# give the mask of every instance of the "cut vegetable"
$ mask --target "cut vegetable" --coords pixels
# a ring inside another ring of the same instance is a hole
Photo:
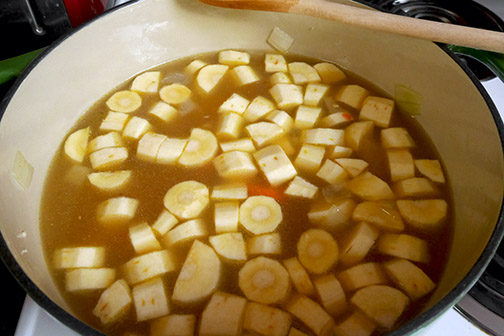
[[[315,107],[300,105],[296,111],[296,115],[294,123],[294,126],[299,129],[308,129],[313,128],[319,117],[321,113],[322,109],[319,107]]]
[[[122,189],[130,182],[132,173],[130,170],[120,170],[122,171],[108,172],[100,172],[92,173],[87,176],[90,183],[101,190],[109,192],[113,191],[117,191]]]
[[[281,302],[286,298],[290,288],[289,276],[286,270],[278,261],[264,257],[257,257],[257,258],[247,261],[243,267],[239,270],[239,286],[242,291],[249,300],[265,304],[272,304]]]
[[[87,154],[88,141],[90,133],[90,127],[86,127],[88,128],[81,129],[74,132],[66,139],[64,146],[64,152],[68,158],[76,162],[81,163],[84,159],[86,152]]]
[[[151,108],[148,113],[153,116],[164,122],[168,122],[172,121],[178,116],[179,112],[176,108],[164,102],[159,102]]]
[[[136,76],[131,85],[131,90],[134,91],[149,93],[157,93],[161,74],[159,71],[148,71]]]
[[[270,83],[273,87],[274,86],[277,84],[292,84],[292,82],[288,74],[286,73],[280,72],[276,72],[270,76]]]
[[[362,311],[372,320],[382,328],[391,329],[397,320],[402,314],[409,303],[408,297],[398,290],[389,286],[377,285],[373,285],[359,290],[350,299],[351,303]]]
[[[340,283],[336,277],[332,274],[328,274],[326,275],[320,276],[314,279],[313,283],[317,292],[317,294],[323,306],[327,312],[333,316],[337,316],[344,312],[347,308],[346,296]]]
[[[211,196],[212,200],[242,200],[248,198],[248,192],[246,184],[242,183],[235,183],[229,184],[219,185],[215,186],[212,192]]]
[[[412,300],[416,300],[424,296],[433,290],[436,285],[421,269],[409,261],[402,259],[395,259],[384,264],[384,267],[388,275],[396,285],[404,291]]]
[[[126,123],[129,119],[131,117],[127,114],[118,112],[109,111],[109,112],[106,117],[102,122],[100,125],[100,131],[103,131],[107,132],[114,131],[121,132],[123,129]]]
[[[176,105],[180,104],[186,101],[191,95],[191,90],[184,85],[175,83],[173,84],[167,85],[163,87],[159,90],[159,95],[161,99],[165,102],[169,104]]]
[[[293,62],[288,64],[288,69],[292,77],[295,84],[299,84],[316,83],[321,81],[320,77],[316,70],[310,65],[304,62]]]
[[[340,103],[344,104],[352,108],[357,109],[361,108],[365,99],[369,95],[369,91],[362,87],[358,85],[345,85],[340,88],[335,97],[335,100]]]
[[[419,172],[430,179],[434,182],[441,183],[445,183],[445,179],[441,165],[439,160],[427,160],[424,159],[420,160],[415,160],[415,165]]]
[[[130,260],[123,265],[123,273],[129,284],[133,285],[173,271],[176,269],[177,265],[174,256],[167,250],[162,250],[160,251],[156,251],[136,257]]]
[[[294,41],[294,39],[284,31],[278,27],[274,27],[269,36],[268,37],[267,42],[274,48],[283,53],[287,52],[290,48]]]
[[[238,86],[242,86],[250,84],[259,81],[260,79],[259,77],[253,69],[253,68],[247,65],[240,65],[230,70],[230,73],[235,82]]]
[[[244,298],[230,294],[221,292],[217,292],[212,297],[202,314],[199,332],[199,336],[237,336],[241,334],[245,310],[247,302]]]
[[[415,168],[412,154],[406,149],[387,149],[387,155],[388,163],[392,182],[396,182],[404,179],[411,178],[415,176]]]
[[[269,122],[256,122],[258,123],[251,124],[245,127],[246,130],[255,143],[258,147],[262,147],[273,142],[283,136],[285,130],[277,124]]]
[[[371,336],[376,328],[375,324],[368,319],[362,312],[356,311],[342,322],[334,328],[335,336]]]
[[[216,290],[220,280],[221,274],[221,263],[218,257],[212,248],[196,239],[192,245],[176,281],[173,292],[172,300],[182,304],[187,304],[201,301],[210,296]]]
[[[359,119],[364,120],[371,120],[379,127],[385,128],[389,126],[395,106],[394,101],[389,99],[380,97],[373,96],[369,96],[364,99],[362,107],[359,115]]]
[[[128,121],[125,127],[122,134],[123,137],[129,140],[137,140],[152,128],[152,125],[145,119],[134,116]]]
[[[290,180],[297,175],[296,170],[280,145],[271,145],[258,151],[253,155],[259,166],[271,185],[277,186]]]
[[[151,162],[155,162],[157,157],[158,152],[162,144],[167,138],[165,135],[158,134],[149,132],[149,133],[144,134],[138,143],[137,150],[137,157],[141,160]]]
[[[215,203],[214,214],[215,229],[216,233],[233,232],[238,232],[239,212],[239,202],[223,202],[221,203]]]
[[[325,127],[341,127],[345,126],[354,120],[353,116],[350,113],[346,112],[337,112],[329,115],[325,117],[320,120],[320,126]]]
[[[220,142],[220,146],[223,152],[237,151],[246,152],[254,152],[256,149],[251,139],[247,138],[226,142]]]
[[[346,240],[341,246],[341,251],[340,260],[343,265],[353,265],[363,260],[375,243],[379,235],[379,231],[365,222],[361,222],[352,228]]]
[[[319,202],[314,204],[308,213],[308,219],[312,224],[320,226],[325,229],[331,231],[337,231],[346,228],[350,223],[356,204],[351,198],[341,198],[330,203],[324,202]]]
[[[251,101],[251,102],[247,107],[243,115],[246,121],[250,122],[254,122],[260,119],[275,109],[275,104],[268,99],[262,96],[258,96]]]
[[[346,79],[346,75],[336,65],[329,63],[324,62],[313,65],[314,69],[317,71],[321,78],[323,83],[328,84],[334,84],[342,81]]]
[[[243,262],[247,260],[246,248],[244,239],[242,233],[234,232],[232,233],[225,233],[209,237],[209,241],[213,248],[215,249],[216,253],[222,257],[226,260],[234,262]]]
[[[104,266],[105,262],[105,247],[69,247],[59,249],[54,252],[54,260],[53,264],[56,269],[79,268],[96,268]]]
[[[266,116],[267,120],[272,122],[283,128],[286,132],[290,131],[293,125],[294,121],[290,115],[284,111],[280,110],[275,110]]]
[[[92,168],[96,170],[102,170],[111,169],[116,167],[120,165],[128,158],[128,149],[125,147],[118,147],[116,148],[105,148],[97,151],[90,154],[89,158],[91,163]]]
[[[177,218],[167,210],[163,209],[161,213],[156,220],[152,226],[152,229],[161,236],[165,234],[175,226],[179,222]]]
[[[247,179],[257,174],[258,171],[254,163],[250,154],[245,152],[237,151],[229,151],[231,152],[226,152],[216,157],[213,161],[214,166],[217,171],[221,177],[228,179]]]
[[[291,84],[285,80],[276,79],[277,83],[270,89],[270,93],[273,98],[277,104],[278,108],[287,110],[300,105],[303,104],[303,92],[302,87],[297,85]]]
[[[412,228],[423,231],[436,231],[442,226],[446,218],[448,205],[446,201],[442,199],[431,199],[427,200],[397,200],[397,206],[401,215]]]
[[[190,242],[196,239],[205,237],[209,234],[206,226],[202,219],[193,219],[178,225],[174,228],[166,233],[163,238],[163,242],[166,247],[171,248],[176,245],[179,245],[185,243]]]
[[[161,246],[156,238],[152,229],[147,223],[143,223],[136,225],[129,228],[129,237],[134,249],[137,254],[141,254],[161,249]]]
[[[290,299],[286,306],[286,310],[293,315],[314,332],[317,336],[328,336],[332,335],[334,326],[334,321],[332,318],[319,304],[305,296],[301,295],[297,295]]]
[[[371,121],[361,121],[359,122],[355,122],[346,127],[344,133],[344,143],[355,151],[359,151],[364,139],[371,137],[373,132],[374,127],[374,123]]]
[[[335,184],[343,182],[347,180],[349,176],[345,169],[344,169],[338,164],[331,160],[327,159],[317,172],[316,175],[317,176],[330,184]]]
[[[106,105],[113,111],[117,112],[128,113],[136,111],[140,107],[142,103],[142,98],[137,92],[126,90],[123,91],[119,91],[115,93],[106,101]]]
[[[360,159],[348,158],[340,158],[333,160],[337,163],[349,173],[351,177],[355,177],[359,175],[367,168],[369,164],[365,161]]]
[[[90,291],[107,288],[109,286],[114,282],[116,274],[114,268],[78,268],[65,271],[65,288],[67,292],[81,292]]]
[[[324,97],[328,91],[329,90],[329,86],[322,84],[308,84],[305,91],[304,98],[303,100],[305,105],[312,106],[318,106],[320,102]]]
[[[150,325],[150,336],[193,336],[194,334],[196,319],[195,315],[183,314],[174,314],[161,317],[152,321]]]
[[[210,131],[198,128],[193,128],[190,135],[189,140],[178,162],[185,167],[193,167],[202,165],[212,159],[215,155],[218,149],[217,138]]]
[[[265,54],[265,61],[264,59],[265,67],[265,71],[268,72],[288,72],[286,60],[285,59],[282,55],[276,54]]]
[[[347,182],[346,187],[353,193],[357,196],[365,200],[373,201],[382,200],[390,200],[395,198],[395,196],[388,184],[384,181],[375,175],[374,175],[368,171],[362,174]]]
[[[311,280],[308,274],[304,268],[296,257],[293,257],[282,261],[289,274],[291,280],[296,290],[300,293],[307,296],[311,296],[315,294],[315,289]]]
[[[283,217],[281,207],[273,198],[265,196],[250,196],[240,207],[240,212],[239,216],[241,225],[249,232],[256,235],[271,232],[275,230],[281,222]]]
[[[125,197],[118,197],[109,199],[99,204],[97,210],[97,218],[100,223],[105,225],[108,227],[114,227],[129,222],[135,215],[138,206],[138,202],[136,199]]]
[[[308,144],[329,146],[333,145],[337,145],[344,146],[345,144],[345,133],[343,130],[327,128],[317,128],[303,131],[304,142]]]
[[[185,67],[184,70],[187,74],[192,75],[196,74],[198,71],[207,65],[207,63],[201,60],[195,59],[197,60],[194,60]]]
[[[246,306],[243,328],[260,335],[277,336],[286,336],[289,331],[291,323],[291,316],[287,313],[279,309],[253,302],[249,302]]]
[[[280,234],[277,232],[266,234],[254,236],[247,240],[247,249],[249,255],[278,255],[282,253],[282,246]]]
[[[235,93],[233,93],[227,100],[223,102],[218,111],[222,113],[231,112],[241,115],[244,113],[248,106],[250,102],[249,100]]]
[[[246,52],[237,51],[233,50],[226,50],[219,52],[218,59],[219,63],[231,66],[236,66],[249,64],[250,60],[250,56],[251,55]]]
[[[326,231],[319,229],[309,229],[302,234],[297,244],[298,258],[302,265],[310,272],[316,274],[321,274],[327,271],[337,262],[339,253],[337,244],[334,238]]]
[[[169,300],[167,296],[163,281],[161,278],[157,278],[137,285],[133,287],[132,292],[135,307],[136,311],[137,321],[143,321],[160,317],[168,314],[170,310],[169,305]]]
[[[400,232],[404,230],[404,225],[400,213],[393,207],[385,203],[373,202],[369,202],[365,201],[357,205],[353,213],[352,217],[354,221],[364,221],[370,223],[380,229],[392,232]]]
[[[381,130],[381,142],[383,147],[388,149],[391,148],[411,148],[415,146],[415,144],[413,140],[406,129],[401,127],[392,127],[394,128],[389,128]]]
[[[106,134],[98,136],[89,141],[87,148],[87,152],[91,153],[98,150],[109,147],[123,147],[123,142],[121,136],[118,132],[113,131]]]
[[[209,202],[209,189],[203,184],[196,181],[185,181],[175,185],[169,189],[164,198],[164,205],[170,212],[180,218],[187,219],[196,218],[205,209]]]
[[[430,258],[429,248],[427,242],[419,238],[405,234],[382,234],[378,240],[378,251],[385,254],[417,262],[428,263]]]
[[[317,186],[310,183],[304,179],[298,176],[296,176],[290,183],[286,190],[285,189],[285,194],[290,196],[310,199],[314,199],[317,194],[318,190]]]
[[[226,140],[238,138],[243,128],[244,120],[241,116],[235,113],[226,113],[222,115],[219,129],[218,129],[216,134],[220,140],[221,139]]]
[[[204,92],[208,93],[214,89],[215,87],[221,80],[228,70],[230,68],[226,65],[214,64],[212,65],[207,65],[202,68],[199,71],[196,78],[196,81],[198,85]]]
[[[128,285],[125,280],[121,279],[115,282],[102,293],[92,313],[99,318],[102,324],[109,324],[117,321],[127,314],[131,306],[132,302],[131,292]]]
[[[157,152],[156,159],[156,163],[163,164],[175,164],[178,160],[182,154],[188,142],[187,140],[171,138],[166,138],[161,144]]]
[[[337,278],[340,280],[341,284],[345,290],[350,292],[360,288],[366,287],[372,285],[385,284],[387,283],[387,279],[381,268],[379,264],[373,262],[369,262],[354,266],[339,273]]]

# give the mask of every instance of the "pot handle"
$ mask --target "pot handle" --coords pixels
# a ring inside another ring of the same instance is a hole
[[[24,54],[7,59],[0,61],[0,84],[4,83],[19,76],[21,73],[29,63],[46,48],[42,48]]]
[[[447,45],[448,49],[450,49],[453,53],[457,54],[461,54],[470,57],[479,61],[488,67],[500,80],[504,82],[504,54],[476,49],[453,45]]]

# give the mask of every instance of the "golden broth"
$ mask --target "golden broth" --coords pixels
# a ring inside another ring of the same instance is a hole
[[[75,164],[65,156],[62,145],[54,158],[45,183],[41,207],[40,225],[46,259],[55,281],[76,316],[99,330],[115,335],[122,335],[127,331],[142,334],[149,334],[149,321],[137,323],[134,305],[120,322],[104,327],[92,312],[103,290],[98,290],[80,293],[69,293],[65,291],[65,271],[54,269],[52,259],[56,250],[67,247],[90,246],[106,246],[106,267],[116,268],[117,279],[121,278],[120,267],[136,255],[128,235],[128,227],[142,222],[153,223],[164,208],[163,197],[172,186],[185,180],[196,180],[211,188],[229,182],[218,175],[211,161],[198,168],[185,168],[174,165],[155,164],[136,159],[136,141],[129,144],[129,158],[116,169],[132,170],[132,181],[127,188],[118,193],[109,193],[99,190],[88,182],[87,174],[92,172],[88,155],[81,165]],[[197,58],[211,64],[218,63],[217,53],[208,53],[163,64],[155,69],[162,72],[160,87],[175,82],[187,85],[193,92],[190,105],[184,104],[190,111],[182,111],[174,121],[165,124],[146,113],[160,99],[157,94],[142,94],[142,106],[133,114],[148,120],[153,126],[153,131],[171,138],[188,138],[192,129],[197,127],[216,132],[220,122],[218,108],[233,92],[251,100],[258,95],[269,97],[269,73],[264,71],[264,54],[253,51],[250,64],[262,80],[258,83],[237,87],[229,75],[225,77],[209,95],[199,94],[192,77],[184,75],[184,67],[192,60]],[[272,257],[280,261],[296,255],[296,244],[302,233],[313,226],[308,219],[307,215],[314,200],[290,197],[283,195],[280,202],[284,219],[277,230],[281,235],[282,253]],[[434,234],[422,233],[412,230],[407,225],[403,233],[410,233],[427,241],[432,261],[427,264],[415,263],[436,283],[442,274],[451,238],[450,216],[441,231]],[[132,221],[116,228],[107,228],[96,220],[96,211],[98,204],[112,197],[125,196],[137,199],[140,204]],[[411,116],[395,111],[390,127],[406,127],[416,144],[411,150],[414,158],[440,159],[427,136]],[[90,139],[104,133],[99,131],[99,126],[108,112],[106,101],[115,91],[130,89],[131,79],[101,99],[86,113],[69,133],[90,126],[92,130]],[[380,147],[379,128],[375,127],[373,136],[374,144],[359,154],[369,163],[368,170],[385,181],[390,181],[384,148]],[[223,263],[223,270],[219,290],[237,295],[244,296],[237,283],[237,272],[243,264]],[[195,306],[186,307],[170,303],[170,314],[180,313],[197,315],[197,321],[208,299]],[[428,295],[409,305],[406,312],[402,314],[396,325],[400,325],[421,310]],[[382,92],[364,80],[347,72],[347,83],[357,84],[366,88],[374,95],[385,96]],[[213,201],[198,218],[203,219],[213,235]],[[374,261],[379,263],[392,259],[373,248],[364,261]],[[178,271],[163,276],[169,297],[177,278]],[[262,173],[246,181],[248,185],[268,187],[268,182]],[[191,243],[187,243],[177,249],[176,254],[181,267]],[[440,198],[445,198],[450,206],[450,193],[447,184],[437,186]],[[296,153],[289,158],[293,162],[301,143],[299,131],[293,130],[290,135],[296,146]],[[300,61],[314,64],[320,61],[292,55],[286,55],[287,62]],[[312,174],[302,173],[303,177],[322,188],[327,184]],[[333,234],[338,244],[344,241],[351,227]],[[294,317],[292,325],[307,333],[312,331]],[[354,308],[349,308],[348,312],[335,317],[336,324],[345,319]],[[340,263],[330,269],[335,274],[344,269]],[[328,96],[334,96],[337,86],[332,85]],[[358,117],[357,111],[351,111],[352,116]],[[322,198],[324,194],[320,190],[317,197]],[[374,331],[377,336],[386,331]],[[288,182],[277,188],[283,190]],[[328,113],[324,107],[322,117]],[[352,196],[358,203],[360,198]],[[208,243],[208,239],[204,237],[203,242]]]

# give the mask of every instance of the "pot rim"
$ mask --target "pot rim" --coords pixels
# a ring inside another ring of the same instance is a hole
[[[490,262],[504,236],[504,202],[502,202],[497,223],[488,243],[475,264],[463,279],[445,296],[429,309],[414,318],[397,329],[389,333],[390,336],[408,335],[419,331],[446,311],[454,306],[470,289],[478,280]],[[83,335],[105,335],[99,331],[89,326],[55,303],[41,290],[36,286],[20,266],[10,251],[0,230],[0,257],[11,273],[24,290],[38,305],[63,324],[73,330]],[[134,0],[120,5],[100,14],[76,28],[64,34],[50,45],[32,61],[15,81],[3,99],[0,103],[0,122],[10,101],[21,84],[34,68],[47,56],[65,40],[85,27],[122,8],[141,2],[143,0]],[[457,63],[471,80],[484,99],[491,113],[498,131],[502,150],[504,156],[504,124],[494,103],[477,78],[467,66],[451,51],[444,44],[434,43]],[[370,6],[376,9],[380,9],[375,6]]]

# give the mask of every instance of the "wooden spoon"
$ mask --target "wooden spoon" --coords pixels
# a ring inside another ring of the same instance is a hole
[[[268,11],[301,14],[340,22],[361,27],[418,38],[438,42],[504,53],[504,33],[475,28],[418,19],[392,14],[321,0],[199,0],[205,3],[216,6],[229,8]]]

